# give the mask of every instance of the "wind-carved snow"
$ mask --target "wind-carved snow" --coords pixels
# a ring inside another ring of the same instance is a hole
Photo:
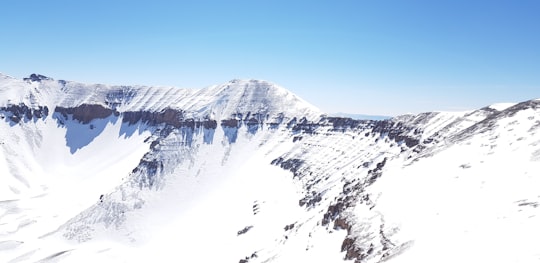
[[[540,169],[539,100],[462,112],[442,112],[407,115],[380,121],[325,117],[315,108],[281,87],[264,81],[238,80],[198,90],[158,87],[90,85],[66,81],[57,81],[37,74],[23,81],[0,74],[0,169],[2,181],[0,195],[0,262],[144,262],[148,261],[211,262],[397,262],[537,262],[540,258],[536,244],[540,242],[538,178],[534,173]]]

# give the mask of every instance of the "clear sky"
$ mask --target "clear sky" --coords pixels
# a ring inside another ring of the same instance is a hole
[[[517,102],[540,97],[540,0],[380,0],[288,1],[275,0],[225,1],[199,1],[47,0],[3,0],[0,4],[0,72],[20,78],[36,72],[55,78],[93,83],[163,85],[196,88],[222,83],[235,78],[249,78],[269,80],[287,88],[327,112],[339,112],[393,115],[412,112],[473,109],[497,102]]]

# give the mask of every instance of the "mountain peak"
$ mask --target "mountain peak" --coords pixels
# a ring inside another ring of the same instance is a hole
[[[246,90],[256,90],[259,92],[266,92],[270,91],[275,92],[281,91],[279,92],[285,93],[290,92],[282,87],[274,83],[265,80],[249,79],[233,79],[225,84],[219,85],[221,87],[232,92],[243,92]]]
[[[29,77],[25,78],[23,78],[23,80],[28,81],[41,82],[43,80],[54,80],[51,78],[40,74],[32,73]]]
[[[264,80],[248,79],[234,79],[224,84],[212,86],[202,90],[202,93],[214,98],[211,106],[212,114],[225,118],[238,113],[245,114],[249,113],[253,114],[255,113],[273,116],[283,114],[287,116],[301,116],[314,119],[319,117],[321,113],[320,110],[286,89],[276,84]]]
[[[268,81],[256,79],[233,79],[228,82],[228,83],[233,84],[240,84],[257,83],[264,82],[269,83]]]
[[[283,93],[289,92],[289,91],[282,87],[272,82],[264,80],[254,79],[235,79],[231,80],[225,84],[219,85],[220,86],[233,89],[234,90],[238,91],[238,89],[258,89],[261,91],[269,90],[280,91]]]

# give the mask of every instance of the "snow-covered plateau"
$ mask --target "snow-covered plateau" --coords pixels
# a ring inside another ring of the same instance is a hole
[[[0,262],[321,262],[540,262],[540,100],[495,104],[476,110],[460,112],[435,112],[400,116],[383,120],[358,120],[329,116],[285,89],[266,81],[238,80],[197,90],[163,87],[88,85],[34,74],[21,80],[0,73]]]

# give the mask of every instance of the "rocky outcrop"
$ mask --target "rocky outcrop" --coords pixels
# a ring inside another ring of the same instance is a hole
[[[399,143],[405,143],[406,146],[411,148],[419,144],[419,136],[422,132],[421,130],[413,126],[407,125],[402,122],[397,122],[390,120],[383,120],[381,121],[374,122],[374,125],[372,129],[372,132],[380,134],[382,136],[387,136],[391,140],[393,140]],[[412,130],[412,135],[410,134]]]
[[[315,134],[317,128],[324,124],[320,122],[318,123],[311,122],[309,121],[305,118],[300,119],[299,121],[295,118],[293,118],[290,122],[289,120],[288,127],[295,133]]]
[[[23,78],[24,81],[41,82],[43,80],[51,80],[53,79],[46,76],[33,73],[35,74],[32,74],[28,77],[27,78]]]
[[[93,104],[92,105],[88,104],[83,104],[76,107],[68,108],[57,106],[54,111],[62,115],[66,120],[69,114],[73,119],[78,121],[84,124],[89,124],[92,120],[97,119],[103,119],[108,117],[112,115],[118,116],[119,112],[113,110],[105,107],[101,105]]]
[[[403,152],[410,154],[418,154],[414,150],[419,147],[423,132],[420,128],[400,119],[382,120],[355,120],[350,118],[324,117],[317,122],[308,122],[304,120],[293,120],[289,124],[293,137],[293,141],[297,142],[303,138],[334,136],[340,133],[345,133],[351,138],[351,142],[358,141],[371,143],[358,145],[371,145],[376,149],[376,145],[401,146],[392,153],[368,155],[353,160],[347,171],[340,171],[338,164],[335,169],[326,169],[327,165],[333,167],[333,162],[340,163],[341,158],[324,160],[323,163],[310,161],[310,157],[303,158],[303,154],[310,154],[311,149],[319,147],[319,142],[302,140],[298,147],[298,155],[284,156],[275,159],[270,163],[292,172],[293,177],[302,183],[304,190],[304,197],[297,203],[309,211],[324,209],[322,216],[319,220],[321,226],[326,227],[328,231],[345,230],[347,234],[342,243],[341,251],[345,252],[344,259],[358,263],[372,260],[381,261],[398,253],[404,244],[396,244],[391,241],[388,233],[394,231],[385,226],[383,216],[370,211],[376,204],[366,189],[377,181],[383,175],[385,167],[393,154],[399,154]],[[377,218],[369,225],[359,222],[353,212],[356,208],[368,210],[368,217]],[[334,147],[328,144],[331,149],[324,149],[330,152],[335,151],[345,155],[343,145]],[[332,185],[339,182],[343,185],[342,189],[333,189]],[[340,177],[339,174],[354,173],[355,177]],[[416,121],[426,121],[431,116],[425,116]],[[332,194],[338,190],[339,194]]]
[[[251,226],[247,226],[237,232],[238,237],[239,236],[245,234],[254,227],[250,225]]]
[[[2,118],[12,122],[16,124],[22,121],[28,121],[34,119],[39,119],[47,117],[49,114],[49,110],[47,106],[38,106],[34,108],[29,107],[24,104],[19,104],[17,105],[9,105],[5,107],[0,107],[0,113],[2,116]]]
[[[236,128],[240,127],[240,122],[236,119],[226,119],[221,121],[221,126],[223,127],[232,128]]]
[[[280,157],[271,162],[272,165],[276,165],[281,167],[283,169],[291,171],[295,177],[301,176],[301,173],[298,172],[299,168],[304,164],[304,161],[299,159],[289,159],[285,160],[284,158]]]
[[[204,127],[206,129],[213,129],[217,128],[217,121],[209,119],[200,120],[196,120],[192,118],[184,119],[184,111],[168,108],[159,112],[141,111],[129,111],[121,113],[123,118],[123,122],[127,123],[131,125],[141,122],[148,125],[153,126],[163,124],[172,126],[175,128],[185,127],[194,128]]]
[[[317,130],[322,127],[331,127],[330,131],[337,132],[343,132],[348,130],[361,131],[366,131],[365,136],[373,136],[377,135],[381,138],[387,138],[398,143],[404,143],[407,147],[411,148],[419,144],[422,131],[413,125],[406,124],[397,119],[381,120],[355,120],[350,118],[336,117],[323,117],[319,122],[309,122],[305,118],[298,121],[296,119],[292,119],[288,124],[289,128],[296,133],[314,134],[318,132]]]
[[[257,252],[254,252],[250,255],[252,256],[247,256],[244,258],[239,260],[239,263],[249,263],[250,259],[254,259],[258,257]]]
[[[140,121],[146,124],[154,126],[160,124],[164,124],[171,125],[177,128],[181,127],[183,124],[187,124],[187,122],[184,122],[184,113],[182,110],[178,110],[170,108],[167,108],[159,112],[141,111],[130,111],[122,113],[123,117],[123,122],[126,122],[130,124],[134,124]]]

